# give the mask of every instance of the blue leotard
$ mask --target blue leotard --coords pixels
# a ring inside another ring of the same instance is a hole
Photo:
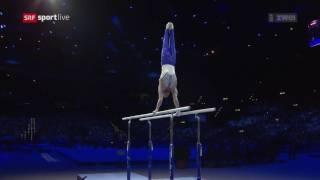
[[[163,45],[161,55],[161,65],[163,65],[167,64],[175,66],[176,62],[176,52],[175,45],[174,30],[172,29],[166,29],[164,35],[163,41]]]

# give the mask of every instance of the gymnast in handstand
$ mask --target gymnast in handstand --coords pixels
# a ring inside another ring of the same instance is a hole
[[[175,39],[174,36],[174,28],[173,23],[169,22],[166,25],[166,27],[163,40],[163,45],[161,53],[161,64],[162,68],[161,73],[159,80],[158,91],[158,99],[156,107],[154,111],[155,112],[159,111],[160,108],[162,104],[164,98],[167,98],[170,94],[171,93],[172,94],[173,102],[176,108],[180,107],[178,97],[177,83],[177,79],[175,71],[176,59]]]

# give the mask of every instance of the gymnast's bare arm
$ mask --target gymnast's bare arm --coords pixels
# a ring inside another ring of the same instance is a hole
[[[177,88],[173,88],[175,89],[170,93],[172,93],[173,103],[174,101],[175,108],[179,108],[180,106],[178,98],[178,92]]]
[[[158,99],[156,107],[154,111],[152,112],[158,112],[162,104],[164,97],[161,87],[161,83],[159,81],[158,90]]]

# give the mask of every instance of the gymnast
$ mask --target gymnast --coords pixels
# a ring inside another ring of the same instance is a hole
[[[161,64],[162,68],[158,86],[158,99],[156,107],[154,111],[152,112],[158,112],[162,104],[164,98],[167,98],[170,94],[171,93],[172,94],[173,102],[175,106],[175,108],[179,108],[178,92],[177,87],[177,79],[175,71],[176,59],[175,39],[174,36],[174,27],[173,23],[169,22],[166,25],[166,27],[163,40],[163,45],[161,53]]]

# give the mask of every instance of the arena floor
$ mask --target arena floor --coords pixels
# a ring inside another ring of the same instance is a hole
[[[102,164],[92,165],[78,164],[67,157],[60,156],[51,151],[37,150],[35,151],[13,152],[0,152],[0,180],[69,180],[76,179],[79,174],[84,174],[89,176],[86,180],[98,180],[96,179],[91,179],[93,173],[101,177],[104,173],[113,174],[116,180],[121,180],[125,172],[125,166],[112,164]],[[203,179],[209,180],[213,179],[222,180],[277,180],[320,179],[320,156],[305,154],[300,154],[296,160],[294,160],[269,164],[262,164],[238,167],[218,168],[202,168]],[[168,167],[165,164],[156,166],[153,170],[153,179],[168,179],[169,175]],[[196,169],[177,169],[175,178],[176,177],[180,179],[187,180],[195,176],[196,172]],[[134,180],[134,174],[137,180],[142,179],[147,177],[147,171],[144,165],[139,165],[133,164],[133,180]]]

